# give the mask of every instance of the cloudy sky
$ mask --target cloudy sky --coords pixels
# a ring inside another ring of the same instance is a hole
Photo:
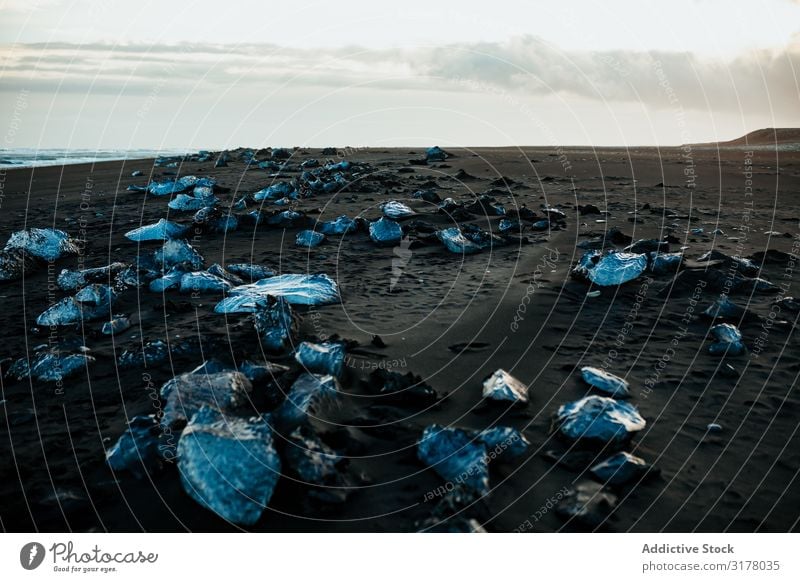
[[[207,0],[172,2],[141,0],[0,0],[0,134],[6,134],[1,147],[139,148],[212,148],[277,145],[339,146],[464,145],[665,145],[728,139],[762,127],[800,127],[800,0],[671,0],[659,3],[630,0],[549,2],[485,0],[383,2],[354,0],[273,3],[260,0]]]

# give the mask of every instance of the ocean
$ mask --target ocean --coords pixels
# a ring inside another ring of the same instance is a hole
[[[178,156],[190,153],[197,153],[188,150],[168,149],[153,150],[149,149],[134,149],[130,150],[112,149],[103,150],[91,149],[52,149],[15,148],[11,149],[0,149],[0,169],[64,165],[116,160],[153,158],[161,156]]]

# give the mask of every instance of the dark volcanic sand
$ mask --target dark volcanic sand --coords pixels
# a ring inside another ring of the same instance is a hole
[[[604,290],[600,298],[585,298],[586,284],[568,278],[587,234],[615,226],[637,239],[663,236],[670,227],[692,259],[712,248],[745,256],[767,249],[798,251],[800,153],[756,152],[750,169],[744,150],[695,150],[689,159],[678,149],[498,149],[457,150],[445,164],[410,165],[424,150],[363,150],[347,154],[349,160],[368,163],[383,178],[374,192],[348,192],[302,200],[298,209],[321,209],[324,220],[342,214],[377,218],[379,204],[392,198],[408,202],[440,228],[450,220],[409,195],[433,179],[442,198],[466,199],[489,190],[500,175],[514,179],[510,189],[498,186],[494,197],[508,209],[524,204],[537,212],[545,202],[567,212],[567,229],[548,234],[525,232],[530,244],[514,244],[471,256],[453,255],[437,244],[415,247],[392,288],[394,248],[377,248],[363,232],[331,238],[311,252],[294,246],[295,229],[243,227],[227,235],[205,235],[195,243],[209,264],[254,261],[284,273],[327,272],[339,282],[344,304],[301,311],[303,339],[336,334],[359,343],[364,354],[353,356],[336,422],[320,428],[328,441],[350,457],[348,474],[367,478],[342,506],[322,507],[307,504],[307,489],[284,478],[254,531],[412,531],[435,505],[425,497],[443,481],[416,459],[415,441],[431,422],[479,429],[498,423],[522,429],[532,446],[521,460],[492,466],[492,494],[466,511],[491,531],[511,531],[530,518],[534,532],[573,528],[545,506],[561,490],[589,477],[580,473],[595,457],[573,470],[553,464],[542,455],[547,450],[567,451],[570,444],[550,434],[551,415],[559,405],[592,392],[579,378],[581,365],[602,365],[631,381],[634,403],[649,423],[626,449],[656,465],[661,475],[616,491],[620,503],[601,529],[616,531],[796,531],[800,514],[800,401],[795,387],[800,366],[795,313],[779,313],[761,352],[728,359],[741,376],[720,374],[722,359],[707,352],[709,321],[696,317],[647,394],[643,389],[670,346],[689,303],[691,290],[665,295],[671,275]],[[64,337],[81,337],[98,361],[84,374],[66,381],[63,395],[52,384],[3,381],[0,411],[0,526],[5,530],[215,531],[237,529],[194,503],[182,490],[174,466],[143,480],[107,469],[103,455],[125,428],[126,418],[156,412],[151,394],[173,375],[191,370],[211,355],[224,361],[262,358],[247,316],[214,315],[215,298],[152,293],[145,288],[126,292],[113,312],[131,314],[134,328],[112,339],[98,334],[100,323],[58,332]],[[59,260],[55,270],[133,260],[138,248],[123,233],[167,215],[167,200],[124,191],[128,183],[146,184],[151,160],[8,171],[5,179],[0,217],[3,241],[18,228],[54,226],[79,236],[80,220],[86,220],[88,241],[85,257]],[[48,270],[0,287],[1,358],[17,358],[48,340],[48,330],[35,331],[35,318],[48,306]],[[434,407],[398,406],[371,396],[360,382],[378,362],[423,376],[443,397]],[[143,340],[202,337],[205,351],[147,369],[117,370],[115,357]],[[218,196],[226,203],[267,186],[274,179],[234,158],[228,168],[215,169],[212,163],[185,163],[180,175],[212,176],[232,191]],[[500,366],[531,386],[529,406],[519,409],[481,403],[481,380]],[[766,263],[762,276],[791,284],[786,295],[799,294],[798,273],[781,264]],[[732,295],[762,318],[768,317],[772,295]],[[590,203],[610,212],[606,225],[577,212],[576,205]],[[762,322],[752,318],[739,326],[750,346],[762,330]],[[484,342],[484,349],[456,353],[447,347],[460,342]],[[319,150],[298,150],[292,161],[324,157]],[[752,169],[753,197],[745,197],[747,170]],[[496,231],[499,218],[473,220]],[[689,167],[696,173],[696,188],[686,187]],[[374,333],[386,342],[385,349],[370,345]],[[169,214],[174,221],[189,222],[192,214]],[[722,424],[722,432],[706,433],[710,422]],[[687,234],[688,226],[705,228],[704,235]],[[703,309],[715,295],[708,291],[699,304]],[[476,178],[454,179],[461,168]],[[130,178],[133,169],[143,169],[145,177]],[[554,269],[545,261],[558,253]]]

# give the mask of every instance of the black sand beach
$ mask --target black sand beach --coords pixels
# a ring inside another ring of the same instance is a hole
[[[28,227],[58,228],[87,241],[82,254],[0,286],[1,369],[49,341],[50,329],[36,328],[35,317],[66,293],[52,287],[59,270],[135,261],[140,245],[123,237],[126,232],[164,217],[188,225],[193,214],[168,211],[168,199],[125,190],[172,173],[216,178],[223,209],[247,195],[247,212],[259,208],[250,195],[276,181],[296,178],[305,159],[364,164],[362,172],[340,191],[292,201],[292,208],[324,221],[342,215],[377,220],[381,203],[396,199],[419,213],[407,222],[408,245],[378,247],[363,230],[329,238],[313,250],[294,245],[299,227],[241,226],[225,234],[200,233],[191,241],[209,264],[253,262],[283,273],[328,273],[339,285],[342,304],[298,309],[300,340],[344,339],[349,343],[340,403],[316,427],[324,442],[348,459],[343,470],[351,486],[344,502],[320,502],[303,483],[283,476],[254,531],[416,531],[428,527],[444,481],[417,459],[416,442],[431,423],[477,429],[500,425],[518,428],[531,444],[521,459],[491,465],[491,493],[462,509],[458,517],[473,518],[488,531],[797,531],[800,518],[800,459],[797,312],[771,307],[776,298],[798,295],[800,232],[800,153],[745,147],[716,148],[446,148],[451,158],[420,165],[424,149],[343,149],[325,156],[317,149],[294,149],[289,170],[276,177],[231,153],[228,167],[188,161],[171,170],[147,160],[15,170],[5,173],[0,211],[1,238]],[[130,316],[133,328],[112,338],[98,333],[103,321],[58,330],[58,340],[88,346],[96,363],[60,384],[3,378],[0,399],[0,526],[4,531],[225,531],[239,529],[196,504],[182,489],[174,461],[142,478],[108,469],[104,456],[135,415],[157,414],[162,404],[156,394],[163,383],[213,357],[227,364],[265,360],[248,316],[214,314],[217,297],[151,292],[145,287],[122,292],[113,312]],[[585,471],[611,453],[603,449],[581,450],[552,432],[552,416],[561,404],[598,393],[581,380],[581,366],[598,366],[629,380],[633,403],[648,423],[624,449],[654,465],[647,478],[607,490],[617,501],[594,526],[565,518],[554,511],[565,492],[592,478]],[[587,284],[569,276],[589,240],[618,228],[616,249],[636,240],[669,237],[670,252],[685,250],[686,263],[678,275],[647,275],[589,298]],[[724,358],[708,353],[710,320],[699,315],[717,297],[709,270],[693,262],[709,250],[751,259],[780,290],[769,294],[742,287],[729,298],[750,312],[736,321],[748,353]],[[432,235],[432,230],[468,223],[497,234],[500,215],[438,212],[437,205],[411,196],[426,188],[469,205],[486,193],[509,212],[524,206],[542,218],[544,204],[564,212],[563,228],[533,233],[529,219],[502,244],[473,255],[450,253]],[[373,393],[369,375],[379,368],[418,375],[439,394],[437,402],[400,402]],[[530,387],[530,402],[522,408],[482,401],[482,380],[501,367]],[[194,345],[157,366],[122,368],[116,364],[122,352],[156,339]],[[290,354],[269,359],[297,368]],[[141,243],[142,253],[159,247]],[[590,204],[605,214],[586,213]]]

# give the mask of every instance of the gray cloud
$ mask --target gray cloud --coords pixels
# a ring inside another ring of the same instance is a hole
[[[179,95],[194,90],[243,89],[265,93],[287,85],[331,89],[360,86],[390,90],[407,89],[461,92],[506,92],[527,95],[573,95],[596,101],[639,102],[650,108],[667,109],[679,108],[728,112],[755,110],[796,117],[800,109],[798,74],[800,43],[796,41],[781,51],[757,51],[726,60],[706,60],[689,53],[609,51],[603,52],[565,51],[527,35],[502,43],[465,43],[436,47],[370,50],[355,47],[298,50],[263,44],[227,45],[203,44],[149,45],[68,44],[60,43],[6,46],[0,49],[0,90],[15,91],[22,87],[37,91],[143,94],[154,92]]]

